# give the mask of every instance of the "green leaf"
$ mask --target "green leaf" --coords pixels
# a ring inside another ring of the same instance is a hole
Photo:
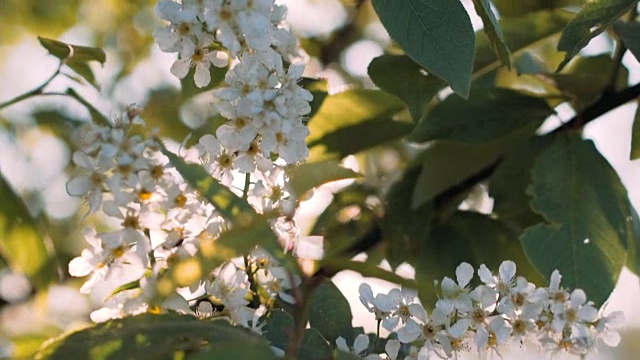
[[[635,57],[640,62],[640,23],[636,22],[618,22],[614,24],[614,29],[617,34],[623,42],[624,44]]]
[[[309,310],[308,315],[311,328],[317,329],[324,338],[333,344],[337,338],[341,336],[349,343],[353,342],[354,338],[353,328],[351,323],[352,317],[350,306],[347,300],[337,287],[327,278],[312,292],[309,304]]]
[[[632,128],[632,136],[630,156],[630,160],[635,160],[640,158],[640,105],[638,109],[637,108]],[[637,103],[640,104],[640,101]]]
[[[45,243],[45,239],[36,221],[32,216],[23,201],[7,182],[0,173],[0,253],[14,271],[25,274],[39,288],[47,285],[57,278],[58,269],[48,251]]]
[[[410,57],[425,68],[431,73],[447,82],[456,93],[466,98],[469,92],[474,57],[475,41],[474,32],[468,14],[460,1],[438,0],[423,1],[419,0],[372,0],[372,4],[381,21],[391,36],[406,52]]]
[[[68,66],[75,72],[96,88],[98,88],[92,69],[88,66],[88,62],[92,61],[96,61],[102,64],[106,61],[106,56],[105,51],[99,48],[74,45],[69,44],[55,40],[42,37],[38,37],[39,42],[53,55],[58,58]]]
[[[209,360],[213,359],[220,360],[236,360],[240,359],[245,360],[266,360],[277,359],[277,358],[270,348],[266,348],[263,346],[249,346],[244,342],[228,342],[221,346],[217,346],[186,357],[187,360]],[[174,354],[174,359],[179,355]]]
[[[255,354],[261,350],[263,358],[272,358],[272,352],[263,338],[244,328],[233,326],[223,320],[199,320],[193,316],[173,314],[159,315],[144,314],[110,321],[85,329],[61,336],[44,344],[35,359],[87,359],[91,360],[108,359],[163,359],[192,354],[202,351],[213,353],[218,349],[222,354],[231,345],[234,350],[230,353],[234,353],[241,347],[250,348],[249,354]],[[224,359],[236,359],[225,356]]]
[[[392,272],[386,270],[373,263],[367,262],[352,261],[351,259],[332,257],[334,258],[327,257],[320,262],[320,266],[324,269],[332,273],[347,270],[358,272],[364,277],[371,277],[383,280],[410,288],[417,289],[420,285],[414,280],[404,278]]]
[[[255,214],[255,212],[248,202],[235,194],[228,188],[220,183],[209,174],[206,171],[201,165],[186,163],[182,158],[169,151],[163,145],[162,150],[163,154],[168,157],[171,163],[186,181],[206,199],[225,217],[229,219],[242,215],[246,215]]]
[[[474,6],[476,11],[481,18],[483,23],[483,30],[488,37],[492,45],[494,51],[500,60],[507,68],[511,68],[510,61],[510,53],[506,43],[499,24],[491,8],[491,2],[488,0],[473,0]]]
[[[321,360],[332,359],[332,351],[330,346],[327,341],[317,329],[313,328],[308,328],[304,330],[304,335],[297,358],[300,360]]]
[[[581,139],[578,134],[562,134],[555,139],[554,143],[540,154],[532,171],[532,183],[527,192],[533,197],[531,204],[533,210],[544,216],[548,223],[542,223],[527,229],[521,238],[527,256],[541,273],[548,276],[557,268],[562,275],[564,286],[583,289],[597,305],[602,305],[613,289],[626,258],[626,244],[630,241],[627,226],[627,218],[631,215],[625,211],[627,195],[615,172],[590,141]]]
[[[432,144],[417,157],[422,165],[416,181],[411,199],[411,208],[415,210],[445,191],[460,185],[466,180],[497,164],[501,154],[501,147],[496,144],[487,144],[475,145],[443,141],[439,141]]]
[[[566,25],[574,17],[571,13],[564,11],[541,11],[514,18],[503,18],[499,21],[507,45],[514,55],[518,53],[523,52],[530,46],[563,30]],[[477,46],[474,68],[474,75],[478,76],[498,68],[500,64],[496,59],[491,43],[484,37],[476,38]],[[524,2],[517,2],[518,6]]]
[[[526,256],[516,234],[503,223],[488,216],[473,212],[459,211],[445,222],[434,227],[417,262],[416,268],[422,270],[427,277],[426,281],[441,280],[443,276],[448,276],[454,273],[455,268],[463,261],[467,261],[476,268],[484,262],[491,270],[496,271],[503,260],[513,260],[518,266],[518,274],[524,276],[531,282],[538,285],[546,284],[546,280],[532,265]],[[418,270],[416,270],[416,281],[423,281],[418,276]],[[438,278],[433,276],[433,274],[439,274]],[[445,272],[449,270],[449,275]]]
[[[500,220],[514,227],[520,233],[526,228],[542,221],[542,217],[533,211],[529,205],[531,198],[525,191],[531,182],[531,170],[539,154],[553,142],[553,136],[546,136],[540,137],[534,136],[522,142],[510,152],[506,153],[504,159],[498,166],[490,178],[489,193],[494,200],[493,213],[498,215]]]
[[[454,95],[450,96],[429,113],[428,117],[422,120],[408,138],[413,141],[422,142],[433,140],[447,140],[471,143],[482,143],[500,138],[527,127],[534,132],[553,111],[543,99],[533,97],[511,90],[494,88],[496,89],[479,89],[472,91],[468,101]]]
[[[559,70],[563,68],[579,51],[589,43],[591,39],[602,33],[620,17],[637,5],[638,0],[593,0],[585,3],[581,10],[577,15],[565,28],[558,44],[558,50],[563,51],[567,53],[564,60],[559,66]]]
[[[305,89],[311,92],[313,99],[310,104],[311,109],[310,113],[306,115],[310,118],[313,118],[320,108],[328,95],[328,83],[326,79],[320,79],[302,78],[298,84]]]
[[[502,0],[492,0],[493,3],[499,11],[501,17],[518,17],[529,14],[529,13],[542,10],[551,10],[557,8],[561,8],[583,4],[584,0],[530,0],[524,1]]]
[[[359,185],[355,184],[335,194],[332,202],[318,218],[310,234],[319,234],[324,237],[325,260],[348,251],[348,255],[356,256],[360,251],[356,246],[371,239],[372,243],[379,235],[379,230],[375,224],[377,217],[373,210],[366,204],[367,198],[374,195],[372,190]]]
[[[42,37],[38,37],[40,44],[48,50],[53,55],[61,60],[83,62],[96,61],[102,64],[104,64],[106,60],[106,53],[100,48],[90,47],[68,44],[60,41]]]
[[[627,219],[629,222],[629,232],[633,234],[633,239],[629,242],[628,247],[627,261],[625,265],[638,276],[640,273],[640,218],[637,212],[630,201],[629,203],[629,209],[631,213],[631,217]]]
[[[326,161],[300,164],[285,171],[289,177],[291,189],[296,196],[302,196],[308,191],[323,184],[339,180],[357,178],[363,176],[352,170],[342,167],[338,162],[331,160]]]
[[[271,346],[274,346],[284,351],[288,349],[290,339],[294,330],[294,321],[291,315],[284,311],[279,309],[276,309],[271,311],[262,317],[260,321],[264,321],[263,331],[263,335],[269,342]]]
[[[368,68],[368,73],[372,80],[379,88],[396,96],[402,100],[408,107],[413,119],[414,123],[417,123],[423,118],[427,111],[427,107],[431,101],[446,84],[437,77],[428,75],[424,68],[407,56],[384,54],[372,60]]]
[[[379,90],[351,90],[327,97],[320,109],[308,124],[310,135],[307,139],[307,143],[310,149],[310,161],[315,161],[331,159],[340,159],[347,155],[356,153],[369,148],[397,139],[410,132],[413,127],[411,124],[391,120],[393,116],[404,108],[403,103],[395,97]]]
[[[617,83],[623,84],[624,88],[627,85],[628,73],[627,69],[622,65],[618,70],[618,65],[608,54],[590,57],[578,57],[570,64],[564,68],[563,72],[549,75],[538,75],[545,78],[557,88],[562,91],[562,95],[568,98],[574,110],[579,113],[600,99],[604,91],[609,88],[614,72],[618,71],[618,79]]]

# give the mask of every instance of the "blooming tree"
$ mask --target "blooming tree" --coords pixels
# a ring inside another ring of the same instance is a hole
[[[640,95],[640,85],[629,86],[622,58],[628,49],[637,56],[636,1],[591,1],[574,12],[548,5],[515,5],[507,1],[472,1],[485,29],[476,34],[461,2],[374,0],[355,4],[354,15],[369,5],[396,44],[369,64],[367,78],[352,88],[328,91],[326,79],[306,77],[308,62],[329,59],[340,38],[315,47],[300,41],[287,22],[287,7],[271,0],[158,0],[153,9],[163,24],[152,32],[156,47],[176,58],[166,71],[181,80],[183,98],[207,94],[214,117],[182,138],[161,130],[146,106],[131,105],[109,118],[73,89],[57,94],[45,90],[54,79],[64,74],[96,86],[90,62],[106,62],[104,50],[39,37],[40,44],[61,61],[56,71],[42,86],[1,104],[0,109],[36,96],[57,95],[74,99],[88,109],[92,120],[72,123],[72,177],[66,184],[67,193],[87,203],[83,216],[85,249],[68,262],[68,275],[84,279],[79,292],[91,295],[107,283],[110,291],[90,317],[96,325],[49,340],[38,350],[36,358],[149,358],[450,359],[465,353],[499,357],[509,348],[529,347],[548,354],[567,353],[585,357],[603,344],[616,347],[624,317],[620,311],[607,311],[604,305],[624,265],[636,271],[639,220],[615,171],[580,131],[591,120]],[[18,257],[25,226],[38,240],[42,231],[11,186],[0,178],[9,199],[2,210],[3,255],[12,266],[43,287],[55,279],[44,261],[33,270],[34,256]],[[368,283],[359,284],[359,299],[377,325],[376,334],[353,327],[351,307],[330,278],[343,269],[399,284],[387,293],[375,294]],[[300,209],[314,202],[313,190],[327,182],[354,179],[339,189],[308,235],[300,226]],[[608,54],[589,56],[579,51],[603,31],[615,32],[616,46]],[[385,258],[394,268],[405,262],[415,268],[415,278],[407,279],[376,265]],[[577,114],[549,130],[541,125],[561,115],[553,109],[563,103]],[[349,155],[360,164],[354,171],[339,162]],[[630,157],[640,156],[636,130]],[[495,200],[491,210],[482,204],[489,195]],[[352,258],[361,252],[369,256],[365,263]],[[99,217],[109,226],[90,224]],[[347,24],[342,35],[354,35]]]

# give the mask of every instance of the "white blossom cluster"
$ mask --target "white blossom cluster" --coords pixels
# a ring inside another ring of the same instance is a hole
[[[197,193],[188,187],[180,175],[160,151],[159,141],[154,135],[144,136],[144,121],[138,116],[139,109],[132,107],[116,119],[114,126],[87,125],[73,134],[79,149],[72,154],[79,174],[67,183],[68,193],[88,199],[90,213],[100,210],[110,219],[114,221],[116,230],[98,233],[93,229],[85,229],[85,237],[90,246],[69,263],[69,274],[78,277],[90,276],[81,288],[81,293],[90,293],[96,285],[107,282],[122,290],[105,301],[105,307],[92,313],[92,320],[101,321],[147,311],[161,311],[169,309],[193,313],[191,308],[199,304],[199,314],[212,314],[205,308],[208,301],[224,310],[224,314],[239,324],[247,324],[249,314],[262,304],[271,305],[277,299],[289,302],[296,301],[287,291],[298,284],[292,275],[264,250],[257,248],[244,258],[232,259],[212,272],[194,280],[187,289],[164,289],[171,265],[184,260],[195,259],[203,239],[215,239],[228,224],[211,204],[200,199]],[[268,195],[259,185],[251,190],[256,198]],[[250,309],[248,298],[255,298]],[[271,197],[261,202],[277,201]]]
[[[154,31],[154,37],[162,51],[179,53],[179,57],[171,68],[171,72],[179,78],[185,78],[191,67],[195,67],[194,78],[196,85],[200,87],[207,86],[211,80],[209,69],[211,65],[222,67],[232,64],[232,68],[226,73],[225,85],[213,91],[215,109],[229,121],[217,129],[216,134],[203,137],[200,142],[208,155],[210,171],[228,185],[233,180],[232,169],[248,174],[254,171],[269,172],[273,166],[271,156],[279,157],[289,164],[304,160],[309,155],[305,140],[309,133],[302,117],[310,112],[311,93],[297,85],[304,70],[302,51],[298,48],[296,37],[288,30],[284,22],[286,7],[275,5],[273,0],[185,0],[178,2],[171,0],[161,0],[157,3],[156,12],[168,25]]]
[[[361,302],[388,331],[396,331],[397,339],[387,340],[385,358],[396,359],[406,359],[455,358],[460,352],[476,350],[482,358],[493,353],[499,356],[502,349],[510,344],[518,346],[532,344],[553,354],[563,352],[582,356],[594,350],[598,339],[610,346],[616,346],[620,340],[619,334],[614,330],[621,327],[624,320],[623,312],[617,311],[603,316],[586,297],[585,292],[579,289],[571,291],[560,286],[561,275],[556,269],[551,276],[549,288],[537,287],[521,276],[516,276],[516,265],[511,260],[501,263],[498,274],[493,274],[483,263],[477,272],[482,284],[472,289],[469,285],[474,275],[474,268],[468,263],[461,263],[456,270],[456,280],[446,277],[441,281],[439,299],[430,315],[416,299],[416,291],[407,289],[392,289],[388,294],[380,293],[374,296],[370,286],[364,282],[359,289]],[[379,354],[367,354],[368,340],[360,336],[354,343],[353,352],[368,359],[380,359]],[[405,352],[399,356],[401,344],[410,344]],[[340,338],[337,347],[349,349]]]

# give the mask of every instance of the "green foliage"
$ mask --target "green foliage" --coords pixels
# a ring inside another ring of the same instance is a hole
[[[69,44],[55,40],[41,37],[38,37],[40,44],[44,47],[54,56],[60,59],[62,63],[68,66],[79,75],[96,88],[98,87],[93,72],[89,66],[88,63],[92,61],[96,61],[103,65],[106,60],[106,56],[105,51],[99,48],[74,45]]]
[[[311,328],[315,329],[328,341],[333,344],[338,337],[342,337],[346,339],[347,343],[352,343],[355,337],[351,323],[352,319],[352,313],[348,301],[336,286],[329,279],[325,279],[312,293],[309,305],[309,321]]]
[[[584,47],[589,43],[591,39],[600,34],[604,31],[623,15],[637,5],[638,0],[593,0],[585,3],[578,15],[564,29],[558,45],[558,50],[566,52],[566,57],[559,67],[561,69]]]
[[[473,65],[475,42],[473,30],[468,14],[460,2],[444,0],[432,0],[428,2],[416,0],[397,1],[393,0],[372,0],[373,5],[380,19],[392,38],[401,46],[412,59],[425,68],[431,73],[447,82],[456,93],[466,98],[469,92]]]
[[[525,15],[532,12],[544,10],[551,10],[553,9],[579,5],[583,4],[583,0],[532,0],[516,2],[509,0],[492,0],[493,3],[497,8],[502,17],[517,17]]]
[[[476,11],[482,20],[485,33],[488,37],[496,54],[504,66],[505,65],[509,69],[511,65],[510,60],[510,53],[506,43],[497,19],[491,8],[491,2],[488,0],[472,0]]]
[[[407,56],[393,55],[385,54],[373,59],[368,68],[368,73],[372,80],[379,88],[400,98],[408,107],[413,119],[414,123],[418,123],[426,114],[429,103],[446,84],[438,78],[427,74],[423,68]]]
[[[624,44],[635,57],[636,59],[640,59],[640,23],[634,22],[618,22],[614,24],[614,29],[616,33],[620,38]]]
[[[613,289],[626,258],[626,245],[631,239],[627,226],[627,218],[631,215],[626,207],[627,195],[615,172],[596,149],[592,142],[582,140],[578,134],[563,134],[557,136],[553,143],[539,155],[532,173],[532,182],[528,190],[532,197],[531,205],[534,210],[544,216],[547,222],[528,228],[520,238],[528,257],[541,273],[548,275],[557,268],[563,276],[563,283],[570,288],[583,288],[597,305],[602,305]]]
[[[304,330],[303,338],[298,355],[298,360],[321,360],[330,359],[332,356],[332,351],[327,341],[317,329],[313,328],[309,328]]]
[[[352,154],[397,139],[410,132],[412,128],[411,124],[398,121],[391,121],[392,117],[404,108],[403,104],[396,97],[379,90],[351,90],[327,97],[317,113],[309,121],[310,136],[306,139],[310,150],[310,161],[316,161],[330,159],[340,159],[347,155]],[[367,136],[361,136],[366,132]]]
[[[362,176],[352,170],[342,167],[335,161],[327,161],[312,163],[298,165],[287,170],[287,175],[289,176],[291,189],[296,196],[303,196],[307,191],[326,183],[339,180],[356,178]]]
[[[201,352],[218,355],[216,359],[235,359],[239,357],[245,359],[268,359],[272,357],[272,352],[264,339],[244,328],[233,326],[223,320],[199,320],[193,316],[173,314],[157,315],[144,314],[110,321],[82,330],[61,336],[46,343],[37,354],[36,359],[62,359],[79,358],[92,360],[125,358],[164,359],[187,355],[188,356]],[[195,356],[197,360],[203,357]]]
[[[433,140],[442,140],[459,141],[469,143],[482,143],[500,138],[527,127],[532,133],[553,112],[544,100],[526,95],[510,90],[494,88],[496,89],[478,89],[471,92],[468,100],[452,95],[430,112],[428,116],[417,125],[414,131],[408,138],[413,141],[422,142]]]
[[[38,220],[33,218],[23,201],[14,191],[0,173],[0,193],[2,197],[0,204],[0,253],[14,271],[25,274],[37,287],[44,287],[56,279],[58,270],[54,259],[50,256],[45,243],[45,237],[38,225]]]

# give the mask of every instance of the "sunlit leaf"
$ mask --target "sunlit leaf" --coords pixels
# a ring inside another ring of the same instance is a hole
[[[466,98],[469,92],[474,57],[475,39],[473,29],[467,12],[459,1],[439,0],[431,0],[427,2],[418,0],[371,0],[374,8],[380,19],[392,38],[401,46],[412,59],[425,68],[431,73],[447,82],[456,93]]]
[[[565,28],[558,44],[558,50],[563,51],[567,53],[564,61],[560,64],[559,69],[561,69],[584,47],[595,37],[604,31],[623,15],[637,5],[637,0],[593,0],[585,3],[581,10],[577,15]]]
[[[193,316],[173,314],[159,315],[143,314],[109,321],[89,328],[62,336],[46,343],[37,355],[35,359],[86,359],[90,360],[107,359],[148,359],[173,358],[178,354],[187,355],[202,352],[211,352],[218,348],[222,352],[231,345],[237,350],[241,346],[260,350],[266,359],[273,355],[265,339],[244,328],[233,326],[223,320],[199,320]]]
[[[92,69],[88,66],[88,62],[95,61],[104,64],[106,57],[105,51],[99,48],[82,46],[69,44],[55,40],[41,37],[38,37],[39,42],[53,55],[58,58],[89,83],[98,88]]]
[[[632,128],[632,137],[631,146],[630,159],[635,160],[640,158],[640,106],[636,111]]]
[[[384,54],[372,60],[368,68],[368,73],[374,83],[381,89],[399,97],[402,101],[406,103],[412,116],[414,123],[418,123],[424,116],[427,110],[427,106],[432,99],[440,90],[446,86],[445,82],[434,76],[429,76],[424,68],[419,65],[407,56],[393,55]]]
[[[378,90],[351,90],[327,97],[314,117],[309,120],[310,136],[306,139],[310,150],[310,161],[316,161],[330,159],[340,159],[345,156],[397,139],[410,132],[413,127],[411,124],[392,120],[392,116],[404,108],[403,103],[394,96]]]
[[[496,54],[502,63],[506,67],[510,68],[510,53],[506,43],[497,19],[491,8],[491,2],[488,0],[473,0],[474,6],[483,23],[483,30],[488,37]]]
[[[286,170],[287,174],[290,179],[289,183],[293,192],[298,196],[301,196],[310,190],[323,184],[339,180],[356,178],[362,175],[350,169],[345,168],[335,161],[329,160],[327,161],[301,164]]]
[[[626,245],[630,240],[627,225],[629,214],[626,207],[627,195],[615,172],[590,141],[581,139],[578,134],[563,134],[556,137],[555,142],[540,154],[532,171],[532,183],[527,192],[532,195],[531,205],[534,210],[544,216],[547,221],[527,229],[521,238],[527,256],[543,275],[548,276],[557,268],[562,275],[564,286],[583,289],[597,305],[603,304],[613,289],[626,258]]]
[[[39,287],[47,285],[58,277],[58,270],[53,259],[49,254],[45,241],[45,236],[41,231],[36,221],[29,212],[23,201],[7,182],[0,173],[0,253],[14,271],[26,274],[34,284]]]

